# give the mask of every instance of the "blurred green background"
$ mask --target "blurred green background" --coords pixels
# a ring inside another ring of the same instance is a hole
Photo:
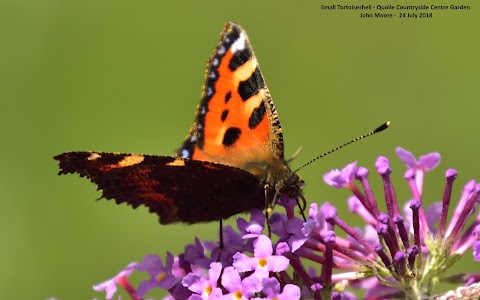
[[[471,11],[433,12],[432,19],[359,19],[360,11],[322,11],[319,6],[333,1],[248,1],[236,2],[214,1],[92,1],[0,0],[0,122],[2,164],[0,174],[0,255],[2,262],[0,297],[7,299],[88,299],[105,296],[92,290],[90,286],[111,277],[131,261],[139,261],[147,253],[178,253],[197,236],[203,239],[216,239],[217,224],[159,226],[156,215],[150,215],[145,208],[135,210],[106,201],[94,201],[100,195],[93,184],[76,176],[57,177],[57,166],[51,157],[64,151],[83,150],[130,152],[169,155],[180,144],[190,127],[200,95],[206,59],[211,55],[224,23],[229,20],[237,21],[247,30],[283,124],[287,157],[303,145],[303,150],[293,167],[388,120],[393,122],[390,130],[325,158],[302,170],[301,174],[307,183],[305,193],[308,201],[331,201],[343,208],[348,192],[326,186],[321,178],[324,173],[355,160],[371,169],[377,155],[386,155],[391,159],[396,188],[401,199],[409,199],[408,189],[402,178],[405,168],[394,155],[395,147],[402,146],[418,155],[438,150],[443,157],[440,167],[426,177],[424,196],[428,202],[442,199],[445,169],[454,166],[459,172],[453,198],[458,198],[462,186],[469,178],[479,178],[478,147],[480,72],[479,7],[470,0]],[[378,199],[382,194],[379,176],[371,175]],[[457,269],[473,268],[470,254]],[[354,220],[346,209],[340,215]],[[435,4],[452,4],[445,0]]]

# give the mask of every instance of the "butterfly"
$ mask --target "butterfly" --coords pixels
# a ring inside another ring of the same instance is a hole
[[[252,209],[265,209],[273,207],[281,196],[305,200],[302,194],[303,180],[291,170],[284,156],[284,145],[281,124],[270,94],[246,33],[238,24],[229,21],[224,27],[217,47],[208,61],[201,100],[197,110],[195,121],[183,143],[174,156],[164,156],[83,151],[63,153],[54,157],[59,163],[59,174],[76,173],[91,180],[102,192],[102,198],[115,200],[117,204],[126,203],[134,208],[143,205],[158,216],[161,224],[180,222],[189,224],[222,220]]]

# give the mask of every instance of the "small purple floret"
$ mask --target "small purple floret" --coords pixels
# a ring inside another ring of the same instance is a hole
[[[322,206],[321,210],[326,221],[330,222],[331,221],[337,216],[337,210],[334,206],[327,204],[326,204]]]
[[[375,163],[375,167],[376,169],[388,167],[389,169],[389,161],[386,157],[382,156],[379,156],[376,161]]]
[[[421,206],[421,201],[420,201],[416,199],[412,200],[410,204],[410,208],[413,210],[419,209]]]
[[[284,286],[283,291],[284,292],[280,292],[280,284],[276,278],[266,278],[262,280],[262,286],[263,286],[262,290],[267,297],[266,299],[289,300],[299,300],[301,295],[299,287],[292,284],[288,284]]]
[[[227,298],[233,299],[237,298],[238,294],[244,296],[240,299],[248,299],[261,290],[261,283],[259,279],[253,276],[246,277],[242,280],[237,270],[233,267],[228,266],[224,271],[222,276],[221,283],[225,289],[229,292],[230,297]]]
[[[240,272],[254,271],[253,275],[260,279],[267,278],[270,271],[271,272],[278,272],[286,270],[289,265],[289,261],[285,256],[273,255],[273,250],[271,240],[266,236],[261,234],[254,242],[254,257],[250,257],[244,254],[239,252],[233,256],[234,261],[233,266]]]
[[[325,182],[329,185],[337,188],[341,188],[351,183],[352,183],[353,180],[355,176],[356,170],[356,162],[349,164],[346,166],[341,170],[336,169],[324,174],[323,178]]]
[[[367,168],[363,167],[359,167],[357,170],[356,174],[356,178],[358,178],[367,177],[369,173],[369,170]]]
[[[406,253],[402,252],[403,251],[399,251],[395,253],[395,255],[394,259],[396,262],[400,262],[405,261],[407,257]]]
[[[408,168],[412,169],[423,170],[425,173],[437,167],[440,162],[440,155],[437,153],[431,153],[420,157],[417,163],[417,161],[412,153],[400,147],[396,149],[397,156],[406,164]]]
[[[416,174],[414,169],[408,169],[404,174],[404,178],[408,180],[414,179]]]
[[[388,214],[384,213],[380,213],[379,218],[378,216],[378,220],[380,223],[387,224],[388,224],[389,220],[389,218]]]
[[[332,231],[328,230],[321,233],[322,238],[325,243],[331,243],[335,242],[335,240],[336,236],[334,231]]]
[[[93,289],[97,291],[105,291],[106,293],[106,299],[110,299],[113,297],[117,290],[116,283],[117,285],[118,281],[125,277],[128,277],[138,265],[137,263],[132,263],[127,266],[127,267],[120,271],[117,275],[112,278],[101,283],[93,286]]]
[[[174,262],[174,258],[171,253],[167,253],[166,262],[164,266],[161,258],[157,255],[146,255],[140,264],[135,267],[135,269],[142,272],[146,272],[150,275],[150,279],[145,281],[141,282],[138,288],[137,292],[140,297],[142,297],[149,291],[155,288],[169,289],[173,287],[178,280],[174,277],[172,273],[172,269]]]
[[[219,278],[222,271],[222,264],[217,262],[213,262],[215,263],[211,263],[210,268],[208,271],[208,278],[204,278],[198,274],[192,273],[187,274],[182,280],[182,284],[189,289],[189,290],[206,298],[208,298],[214,289],[217,288],[217,283]]]
[[[259,209],[255,209],[251,211],[251,217],[250,222],[248,222],[245,226],[245,234],[243,235],[243,239],[255,238],[262,234],[264,228],[265,222],[265,216],[264,212]]]
[[[480,261],[480,225],[477,225],[474,229],[472,234],[475,239],[472,246],[473,250],[473,257],[475,261]]]
[[[451,169],[451,168],[447,170],[445,174],[445,175],[447,178],[450,177],[456,177],[458,173],[457,172],[455,169]]]

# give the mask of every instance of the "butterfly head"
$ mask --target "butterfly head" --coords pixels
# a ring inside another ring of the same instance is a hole
[[[299,208],[304,220],[306,220],[304,213],[306,206],[306,201],[303,195],[302,190],[304,185],[304,181],[300,177],[299,175],[293,172],[286,166],[288,170],[288,173],[281,177],[279,179],[276,183],[274,188],[275,190],[275,195],[272,200],[270,207],[274,207],[282,196],[295,200]]]
[[[286,196],[290,198],[297,199],[299,199],[302,195],[302,189],[304,185],[304,182],[297,173],[290,173],[289,175],[280,180],[279,181],[276,185],[276,190],[279,195]]]

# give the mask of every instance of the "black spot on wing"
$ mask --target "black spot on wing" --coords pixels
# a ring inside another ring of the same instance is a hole
[[[230,61],[228,66],[231,71],[234,71],[239,67],[246,63],[253,55],[253,53],[249,45],[246,44],[244,49],[239,51],[235,52],[231,60]]]
[[[229,113],[230,112],[226,109],[222,112],[221,117],[222,122],[224,122],[226,119]]]
[[[234,144],[239,138],[241,134],[241,129],[236,127],[231,127],[226,130],[222,143],[222,144],[226,146],[230,146]]]
[[[225,96],[225,104],[228,103],[231,97],[231,91],[229,91]]]
[[[260,122],[264,119],[266,112],[266,110],[264,102],[262,101],[259,107],[255,108],[252,113],[249,119],[249,128],[252,129],[256,128]]]
[[[238,93],[243,101],[247,100],[258,93],[260,89],[265,87],[265,83],[262,77],[262,75],[259,68],[257,67],[250,77],[246,80],[245,81],[241,81],[238,86]]]

